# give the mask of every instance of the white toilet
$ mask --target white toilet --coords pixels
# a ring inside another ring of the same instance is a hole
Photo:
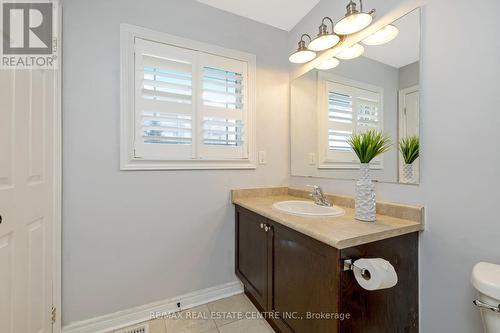
[[[500,265],[482,262],[480,262],[474,266],[472,273],[471,280],[472,284],[478,292],[478,297],[473,303],[480,309],[483,320],[485,333],[496,333],[500,332]]]

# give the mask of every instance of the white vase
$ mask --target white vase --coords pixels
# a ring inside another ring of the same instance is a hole
[[[413,176],[413,164],[405,164],[403,165],[403,169],[402,182],[405,183],[414,183]]]
[[[356,184],[355,199],[355,218],[362,221],[369,222],[374,222],[376,219],[376,211],[375,190],[375,186],[371,179],[370,174],[370,170],[369,163],[361,163],[360,168],[360,177]]]

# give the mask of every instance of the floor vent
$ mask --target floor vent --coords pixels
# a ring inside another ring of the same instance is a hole
[[[149,325],[147,324],[142,324],[137,326],[116,331],[114,332],[117,333],[149,333]]]

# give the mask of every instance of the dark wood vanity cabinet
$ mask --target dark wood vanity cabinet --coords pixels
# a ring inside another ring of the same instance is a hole
[[[272,244],[273,276],[271,310],[279,315],[273,322],[281,332],[337,332],[338,322],[334,320],[307,317],[311,313],[329,313],[338,312],[339,303],[337,267],[335,263],[338,262],[338,252],[333,248],[281,225],[276,223],[272,226],[272,233],[268,236],[273,239]]]
[[[277,332],[298,333],[400,333],[418,333],[418,232],[340,250],[323,243],[280,224],[267,219],[240,206],[236,206],[236,274],[244,284],[245,292]],[[357,284],[352,271],[342,271],[344,259],[356,259],[361,258],[381,257],[390,261],[394,266],[398,274],[398,284],[392,288],[375,291],[367,291]]]
[[[271,292],[272,278],[272,259],[270,255],[272,244],[272,239],[267,232],[265,228],[269,228],[267,220],[259,215],[244,209],[238,209],[236,216],[236,257],[236,275],[243,281],[246,290],[253,297],[253,301],[259,304],[259,310],[268,311],[270,304],[267,303],[271,298],[269,294]]]

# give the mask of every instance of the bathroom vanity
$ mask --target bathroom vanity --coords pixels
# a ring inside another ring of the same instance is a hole
[[[280,212],[272,207],[273,203],[286,200],[303,200],[309,195],[306,191],[284,188],[237,190],[232,191],[232,200],[236,207],[236,274],[243,282],[245,292],[277,332],[313,333],[318,332],[382,332],[418,332],[418,233],[422,228],[423,208],[383,203],[378,205],[377,223],[364,223],[354,220],[351,197],[329,196],[335,205],[345,208],[346,214],[339,217],[301,217]],[[351,270],[344,270],[344,259],[384,258],[394,266],[398,276],[398,284],[392,288],[374,291],[365,290],[357,283]]]

